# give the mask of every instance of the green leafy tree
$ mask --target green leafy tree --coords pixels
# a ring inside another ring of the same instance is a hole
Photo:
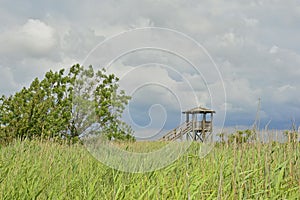
[[[119,91],[118,78],[113,74],[107,75],[105,69],[95,72],[91,66],[84,70],[81,66],[77,65],[74,70],[79,72],[74,84],[73,103],[73,117],[71,125],[71,128],[73,136],[77,136],[93,126],[93,124],[98,124],[100,128],[100,132],[105,134],[110,140],[114,138],[115,139],[127,140],[133,139],[131,135],[132,131],[130,127],[120,120],[125,107],[130,99],[130,97],[125,95],[123,90]]]
[[[283,135],[288,139],[286,140],[290,143],[295,143],[299,141],[299,136],[296,130],[287,130],[283,132]]]
[[[36,78],[28,88],[24,88],[19,92],[14,95],[8,97],[2,96],[0,99],[0,136],[2,140],[9,141],[14,138],[52,137],[76,138],[93,124],[98,123],[101,128],[101,132],[108,136],[109,139],[115,138],[118,139],[132,139],[131,130],[120,118],[123,111],[130,98],[126,96],[124,91],[119,91],[118,78],[111,74],[109,75],[105,74],[105,70],[100,70],[95,73],[91,65],[86,69],[78,64],[70,68],[67,75],[64,69],[57,72],[50,71],[46,73],[44,78],[41,82]]]
[[[254,141],[253,137],[254,133],[254,132],[249,129],[246,130],[239,130],[235,132],[235,133],[228,136],[228,142],[231,143],[236,143],[238,144]]]
[[[2,95],[1,112],[1,116],[0,120],[2,137],[7,137],[11,138],[18,137],[22,139],[24,138],[43,137],[53,137],[67,133],[67,125],[71,117],[70,108],[71,110],[70,95],[70,80],[68,76],[64,76],[64,71],[63,69],[58,72],[54,72],[50,71],[46,73],[45,77],[41,82],[36,78],[28,88],[24,88],[19,92],[14,95],[7,98]]]
[[[222,133],[218,134],[218,136],[220,140],[220,142],[224,144],[225,142],[225,133],[224,132],[220,132]]]

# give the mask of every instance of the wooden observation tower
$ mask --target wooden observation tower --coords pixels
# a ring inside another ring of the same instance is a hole
[[[186,124],[191,123],[192,128],[191,132],[186,134],[187,139],[191,138],[196,141],[197,140],[203,141],[204,140],[207,133],[212,133],[213,129],[212,120],[213,122],[213,115],[215,112],[216,111],[205,108],[199,107],[197,107],[187,111],[185,111],[182,113],[186,115]],[[211,116],[206,116],[209,114]],[[191,119],[190,121],[190,117],[191,115]]]
[[[169,141],[179,139],[183,139],[183,136],[186,135],[186,139],[189,140],[191,139],[195,141],[202,141],[202,143],[207,135],[212,133],[213,129],[213,115],[216,111],[201,107],[197,107],[183,112],[182,113],[186,115],[186,121],[178,127],[169,132],[160,139]]]

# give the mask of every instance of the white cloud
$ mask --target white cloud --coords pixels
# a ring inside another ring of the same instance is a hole
[[[53,50],[53,49],[57,43],[57,39],[55,36],[55,30],[51,27],[43,22],[37,19],[29,19],[25,24],[19,27],[15,27],[14,29],[8,30],[0,34],[0,40],[2,45],[3,43],[3,48],[1,48],[1,54],[16,54],[21,53],[28,56],[35,56],[44,55],[49,52]]]
[[[279,51],[279,47],[275,45],[271,47],[269,51],[270,54],[275,54]]]
[[[19,86],[16,80],[14,79],[13,74],[10,68],[6,67],[0,66],[0,72],[1,76],[0,81],[0,91],[1,91],[6,95],[10,94],[11,90],[14,89],[18,89],[18,85]]]
[[[226,47],[227,46],[233,45],[234,46],[242,46],[244,43],[244,39],[240,37],[238,37],[235,33],[229,32],[231,33],[226,33],[222,36],[221,40],[221,44]]]
[[[292,86],[288,84],[289,85],[285,85],[278,88],[279,92],[290,91],[288,90],[295,91],[296,91],[296,87]]]
[[[249,27],[254,27],[258,25],[259,24],[259,20],[254,18],[244,18],[245,25]]]
[[[215,91],[215,100],[220,106],[220,111],[225,103],[235,120],[253,118],[258,97],[262,97],[262,102],[267,102],[263,108],[267,118],[281,117],[282,108],[288,104],[290,109],[288,114],[292,115],[300,105],[298,101],[299,97],[297,90],[300,86],[299,77],[300,73],[299,22],[299,4],[296,0],[278,1],[268,0],[241,2],[237,0],[231,1],[199,1],[195,2],[177,1],[92,1],[75,4],[70,1],[59,2],[47,1],[30,5],[30,1],[22,3],[22,11],[17,8],[14,1],[7,2],[0,6],[0,44],[0,72],[5,78],[1,79],[0,93],[16,91],[21,85],[28,84],[35,76],[41,76],[47,69],[65,66],[82,61],[88,52],[97,44],[112,35],[133,28],[148,26],[157,26],[175,29],[181,31],[194,38],[205,47],[218,64],[225,83],[228,101],[222,104],[221,99],[217,97],[222,93],[222,84],[206,60],[201,57],[198,52],[191,50],[191,46],[176,42],[166,47],[179,47],[181,53],[189,52],[190,58],[202,58],[195,64],[202,67],[200,71],[207,77],[209,86]],[[206,91],[202,78],[181,60],[171,56],[167,56],[158,61],[174,68],[176,72],[171,72],[160,67],[151,67],[132,74],[122,83],[122,87],[131,89],[144,82],[149,81],[160,82],[170,88],[183,99],[183,104],[187,107],[193,104],[191,98],[185,98],[192,95],[193,89],[198,94],[201,103],[208,104],[210,96],[200,91]],[[142,52],[142,56],[136,54],[130,59],[116,64],[120,67],[117,72],[121,74],[137,65],[149,62],[158,57]],[[145,102],[152,100],[168,103],[172,97],[165,95],[153,87],[152,94],[158,94],[154,97],[143,95]],[[178,76],[181,75],[191,82],[192,89]],[[99,55],[99,60],[109,54],[112,49],[107,49],[103,54]],[[125,42],[132,43],[139,39],[134,37]],[[165,37],[166,44],[171,41],[169,37]]]

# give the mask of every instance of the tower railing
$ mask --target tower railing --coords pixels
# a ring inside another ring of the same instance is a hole
[[[185,122],[176,128],[170,131],[161,138],[160,140],[170,141],[175,140],[180,138],[184,135],[187,134],[192,131],[192,122]]]

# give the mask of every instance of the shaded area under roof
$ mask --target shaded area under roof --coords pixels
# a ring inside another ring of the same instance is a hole
[[[197,107],[183,112],[181,112],[185,114],[189,114],[204,113],[215,113],[215,111],[213,110],[201,107]]]

